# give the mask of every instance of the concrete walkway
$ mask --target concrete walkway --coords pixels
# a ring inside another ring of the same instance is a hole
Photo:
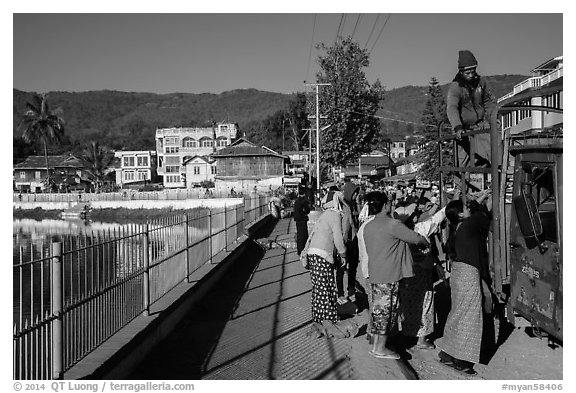
[[[368,354],[369,347],[364,335],[351,339],[314,338],[307,335],[311,324],[311,311],[310,307],[311,287],[309,273],[301,267],[295,248],[287,247],[285,242],[279,241],[274,248],[265,251],[254,241],[245,257],[235,262],[224,279],[207,296],[201,305],[189,312],[173,333],[156,348],[132,373],[130,379],[149,379],[178,380],[205,379],[231,380],[258,379],[270,380],[279,379],[415,379],[415,374],[406,361],[375,359]],[[269,239],[292,239],[296,226],[290,217],[278,221],[271,232],[261,235]]]

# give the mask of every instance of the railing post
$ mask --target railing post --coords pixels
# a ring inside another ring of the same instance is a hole
[[[185,272],[186,276],[185,277],[184,282],[189,283],[190,268],[189,259],[190,250],[189,249],[189,217],[187,212],[184,216],[185,228],[184,227],[185,243],[185,265],[186,263]]]
[[[212,242],[213,244],[212,237],[212,211],[213,210],[209,209],[208,218],[208,225],[209,233],[208,237],[209,243],[209,261],[212,265],[213,261],[213,249]]]
[[[225,242],[225,250],[227,253],[228,249],[228,245],[227,226],[227,207],[225,203],[224,208],[224,224]]]
[[[143,262],[144,266],[143,283],[143,316],[150,316],[150,286],[149,271],[150,267],[149,248],[149,225],[148,222],[145,226],[145,229],[143,241]]]
[[[64,360],[63,357],[63,281],[62,254],[62,242],[54,242],[52,245],[52,291],[51,295],[52,299],[52,315],[56,316],[52,325],[52,379],[63,379]]]

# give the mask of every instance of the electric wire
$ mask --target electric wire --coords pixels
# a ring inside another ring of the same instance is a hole
[[[372,52],[382,33],[391,16],[391,14],[388,14],[388,15],[377,37],[369,52],[370,53]]]
[[[369,41],[370,41],[371,38],[376,26],[381,14],[377,14],[377,16],[375,20],[369,35],[367,39],[363,49],[366,49]]]
[[[362,15],[360,14],[358,14],[358,18],[357,19],[352,33],[351,38],[353,38],[357,30],[358,25]]]
[[[314,44],[315,31],[317,14],[314,14],[314,20],[313,24],[312,37],[310,46],[308,59],[306,72],[306,76],[304,80],[305,81],[307,81],[308,80],[309,72],[311,61],[312,51]]]
[[[340,22],[337,31],[336,36],[334,42],[336,44],[338,40],[338,36],[339,38],[341,28],[344,15],[343,13],[340,18]]]
[[[365,113],[355,111],[351,110],[348,110],[347,112],[368,117],[369,116],[377,118],[384,120],[395,121],[402,123],[423,126],[428,127],[426,126],[437,127],[437,125],[435,124],[429,124],[423,123],[404,120],[392,118],[385,117],[376,115],[372,115]],[[443,128],[446,129],[451,129],[451,126],[447,125],[444,125]],[[384,111],[390,113],[394,113],[396,112]]]

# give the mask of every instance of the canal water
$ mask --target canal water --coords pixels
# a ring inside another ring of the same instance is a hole
[[[50,313],[52,272],[51,265],[52,243],[61,241],[64,254],[63,261],[63,290],[64,304],[84,297],[106,286],[114,283],[136,272],[143,267],[143,233],[145,229],[145,222],[125,220],[114,223],[106,223],[77,220],[61,220],[47,219],[40,221],[32,219],[15,219],[13,223],[13,319],[16,331],[45,318]],[[182,249],[185,238],[183,226],[173,225],[168,221],[159,220],[157,224],[150,224],[149,249],[151,261],[155,258],[168,252]],[[193,241],[207,236],[210,230],[208,218],[199,217],[189,222],[189,239]],[[212,231],[222,226],[219,219],[211,220]]]

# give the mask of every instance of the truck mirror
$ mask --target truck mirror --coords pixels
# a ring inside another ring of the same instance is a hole
[[[528,249],[531,249],[540,245],[544,240],[544,232],[540,216],[533,195],[527,194],[522,191],[521,194],[513,198],[513,204],[521,231]]]

